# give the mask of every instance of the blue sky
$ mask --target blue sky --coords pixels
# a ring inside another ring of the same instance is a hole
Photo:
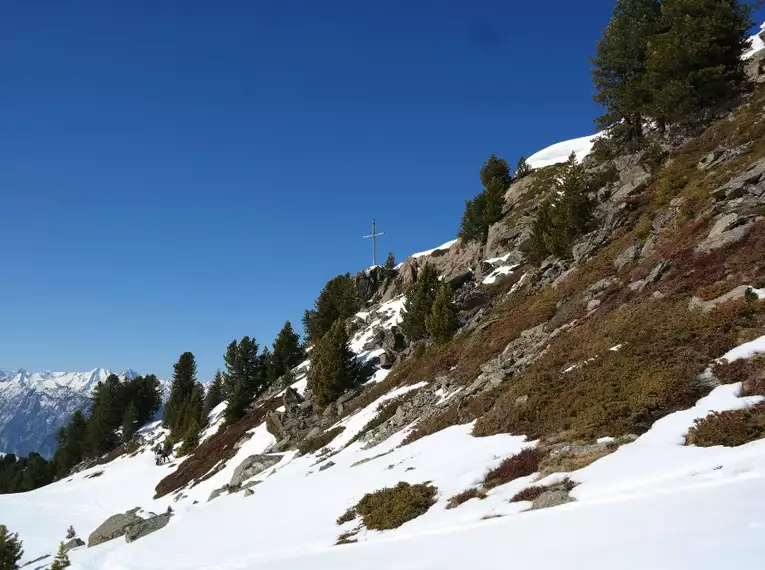
[[[162,1],[48,1],[3,2],[0,8],[0,249],[0,368],[72,370],[127,367],[168,377],[181,351],[194,351],[203,380],[212,376],[229,341],[248,334],[269,345],[286,318],[296,323],[327,280],[340,272],[360,270],[370,263],[370,243],[362,239],[374,215],[385,234],[378,244],[382,256],[390,249],[399,259],[454,238],[465,201],[479,191],[478,169],[491,152],[513,161],[557,141],[589,134],[598,109],[592,102],[588,58],[612,9],[612,0],[581,2],[433,1]]]

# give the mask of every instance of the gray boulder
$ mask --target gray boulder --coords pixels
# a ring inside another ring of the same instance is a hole
[[[172,513],[164,513],[131,525],[125,530],[124,536],[127,543],[131,543],[166,526],[171,518]]]
[[[617,270],[621,269],[628,264],[634,261],[639,257],[641,253],[641,249],[636,245],[631,245],[621,252],[614,261],[614,265]]]
[[[122,513],[113,515],[107,519],[88,536],[88,547],[92,547],[114,539],[124,535],[127,528],[132,525],[141,522],[145,520],[133,513]]]
[[[240,485],[248,479],[277,464],[281,460],[281,456],[275,455],[252,455],[247,458],[235,469],[230,482],[230,486],[235,487]]]
[[[77,537],[75,537],[63,543],[63,548],[64,552],[68,552],[73,549],[78,547],[85,546],[85,542],[81,539]]]
[[[575,500],[570,497],[569,491],[564,488],[553,488],[543,493],[538,497],[532,501],[532,507],[528,510],[536,510],[553,507],[572,502]]]

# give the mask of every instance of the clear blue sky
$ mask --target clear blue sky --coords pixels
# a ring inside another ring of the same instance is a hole
[[[0,4],[0,263],[0,368],[71,370],[128,367],[169,377],[179,353],[189,350],[196,354],[202,380],[221,365],[223,350],[231,340],[248,334],[269,345],[286,318],[296,323],[329,277],[370,265],[370,243],[361,239],[374,215],[385,234],[378,245],[382,256],[390,249],[399,259],[454,238],[465,201],[479,190],[478,169],[491,152],[513,161],[559,140],[590,134],[597,109],[592,102],[588,58],[611,12],[612,0],[580,2],[435,1],[176,1],[133,0],[129,2],[30,0]]]

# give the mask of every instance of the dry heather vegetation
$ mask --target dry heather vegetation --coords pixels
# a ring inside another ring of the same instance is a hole
[[[345,430],[345,426],[338,426],[320,434],[315,437],[305,439],[300,444],[298,448],[300,454],[303,455],[315,452],[323,448]]]
[[[474,433],[479,436],[501,433],[522,433],[534,438],[567,434],[570,441],[588,441],[597,436],[645,432],[657,418],[690,406],[713,387],[697,379],[700,373],[727,350],[760,334],[765,321],[765,302],[732,301],[706,314],[688,307],[692,295],[708,300],[743,284],[765,286],[765,223],[757,222],[744,240],[704,255],[693,250],[711,228],[711,216],[698,217],[712,205],[711,191],[765,156],[764,88],[760,88],[751,102],[671,153],[664,167],[657,163],[650,186],[642,197],[627,206],[634,212],[632,225],[618,229],[596,256],[581,265],[556,287],[535,288],[528,284],[513,294],[495,299],[491,320],[471,334],[459,336],[444,346],[430,347],[395,367],[387,381],[390,387],[448,375],[468,384],[480,373],[480,365],[497,355],[524,330],[543,324],[548,333],[567,322],[578,325],[552,342],[548,350],[521,374],[491,391],[460,405],[454,404],[419,423],[404,443],[411,442],[455,424],[478,420]],[[660,235],[652,253],[617,272],[612,263],[621,250],[648,237],[655,217],[668,211],[670,203],[681,204]],[[733,148],[747,143],[749,152],[713,170],[699,170],[696,164],[723,143]],[[600,298],[602,305],[587,318],[583,294],[591,284],[616,274],[625,284],[608,289]],[[649,274],[661,262],[670,262],[666,277],[638,292],[625,286]],[[562,374],[568,366],[593,359],[586,365]],[[528,396],[526,406],[514,406],[517,397]],[[617,352],[608,349],[619,343],[624,347]]]
[[[351,508],[338,518],[337,524],[340,525],[353,520],[360,515],[366,528],[372,530],[386,530],[400,527],[403,524],[425,513],[435,502],[437,488],[426,483],[412,485],[401,481],[394,487],[386,488],[364,495],[355,507]]]

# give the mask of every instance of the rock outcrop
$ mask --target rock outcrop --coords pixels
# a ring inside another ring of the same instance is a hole
[[[92,532],[88,538],[88,547],[92,547],[102,543],[107,542],[124,535],[127,528],[144,520],[133,512],[127,512],[113,515],[107,519]]]
[[[125,530],[124,536],[127,543],[131,543],[163,528],[168,524],[172,516],[172,512],[160,514],[130,525]]]

